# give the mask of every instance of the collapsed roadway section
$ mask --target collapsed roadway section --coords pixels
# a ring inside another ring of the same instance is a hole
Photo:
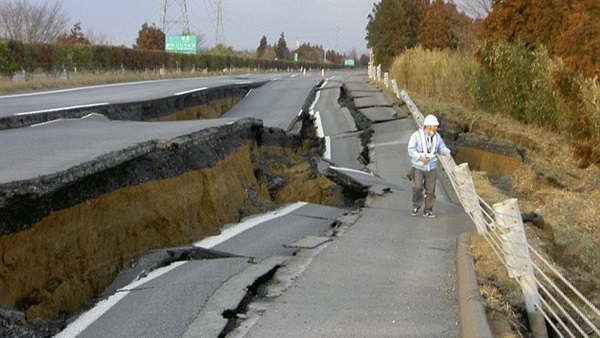
[[[118,274],[150,250],[162,247],[178,247],[218,233],[223,225],[237,222],[250,215],[274,209],[281,205],[301,201],[343,208],[354,207],[346,195],[365,197],[370,183],[360,184],[360,173],[329,166],[324,176],[320,156],[324,146],[305,107],[288,131],[264,127],[260,120],[247,118],[203,120],[154,123],[125,120],[116,121],[96,113],[18,128],[13,125],[2,132],[2,159],[13,159],[1,162],[0,195],[0,252],[2,259],[0,302],[12,308],[2,312],[4,318],[16,318],[19,323],[38,318],[64,326],[64,320],[108,287]],[[194,257],[195,250],[186,249],[176,260]],[[24,137],[37,145],[34,149],[23,146]],[[20,127],[37,121],[27,121],[22,117],[18,121]],[[307,102],[314,100],[316,88],[310,94]],[[92,151],[84,154],[77,151],[81,147]],[[366,175],[366,179],[378,181],[374,175]],[[193,105],[199,102],[188,99],[187,103]],[[149,104],[137,103],[138,108]],[[191,108],[183,104],[182,110]]]

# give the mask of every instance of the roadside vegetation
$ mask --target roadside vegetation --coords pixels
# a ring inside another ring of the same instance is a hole
[[[185,72],[179,71],[167,71],[163,73],[146,71],[127,71],[123,72],[113,71],[109,71],[100,73],[86,72],[71,73],[68,77],[64,76],[48,76],[45,74],[37,72],[29,80],[21,79],[16,79],[0,78],[0,93],[19,93],[36,90],[67,88],[82,86],[106,84],[117,83],[166,79],[187,78],[194,77],[238,74],[247,73],[254,70],[246,68],[241,68],[237,69],[231,69],[226,72],[220,71],[189,71]]]
[[[195,36],[197,45],[185,53],[168,51],[164,32],[155,24],[141,23],[136,42],[131,46],[113,45],[99,32],[88,31],[84,34],[85,22],[70,20],[60,2],[36,3],[26,0],[0,0],[0,92],[9,92],[63,86],[88,84],[105,81],[109,82],[151,79],[179,76],[198,76],[202,74],[227,73],[242,71],[259,71],[299,69],[343,69],[346,60],[352,59],[355,65],[367,66],[368,55],[359,56],[355,50],[342,53],[306,41],[293,48],[289,48],[283,31],[274,43],[270,43],[265,35],[258,41],[256,50],[237,51],[223,44],[206,47],[204,35],[185,31],[183,35]]]
[[[541,212],[545,225],[541,228],[526,222],[528,242],[558,266],[565,276],[596,306],[600,306],[600,213],[597,206],[600,202],[600,58],[600,5],[597,1],[579,0],[551,0],[538,2],[508,1],[472,1],[480,7],[469,9],[481,14],[482,19],[466,19],[451,2],[410,0],[400,2],[384,0],[375,5],[367,28],[370,46],[374,48],[376,61],[398,82],[398,87],[408,92],[424,114],[433,113],[441,117],[443,127],[480,136],[484,140],[503,140],[515,144],[525,155],[520,167],[506,177],[494,177],[489,172],[476,171],[472,172],[478,194],[490,205],[511,198],[518,198],[521,212]],[[510,279],[486,241],[481,236],[473,235],[472,248],[480,289],[495,337],[521,337],[529,335],[521,290],[516,281]],[[435,24],[436,32],[428,28]]]

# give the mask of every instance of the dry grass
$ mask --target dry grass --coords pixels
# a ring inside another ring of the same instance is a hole
[[[480,66],[471,53],[463,51],[435,50],[428,50],[418,47],[405,51],[395,59],[389,72],[390,77],[396,80],[400,88],[408,90],[411,95],[418,95],[435,99],[448,104],[454,104],[475,109],[484,109],[499,117],[508,116],[521,121],[551,129],[555,133],[579,142],[579,147],[575,149],[577,165],[583,169],[592,163],[600,166],[600,146],[600,78],[586,79],[569,71],[561,60],[553,57],[543,49],[533,54],[523,48],[509,44],[495,47],[490,50],[480,50],[482,54],[490,53],[486,59],[494,70],[493,74]],[[560,76],[568,76],[561,81],[572,84],[572,88],[557,89]],[[486,116],[478,122],[501,126],[495,123],[495,117]],[[545,134],[545,130],[533,127],[531,132],[541,136]],[[476,123],[479,115],[472,115],[471,121]]]
[[[483,112],[476,112],[454,105],[450,105],[412,95],[414,101],[424,113],[433,112],[441,116],[445,123],[456,126],[468,126],[470,132],[513,142],[520,147],[525,155],[526,161],[510,175],[511,191],[496,189],[488,172],[471,172],[478,195],[490,205],[511,198],[518,198],[521,211],[526,212],[538,210],[542,212],[546,227],[541,229],[526,223],[526,231],[529,244],[545,255],[585,296],[598,306],[600,302],[600,210],[600,168],[596,164],[581,169],[574,156],[577,144],[573,144],[565,137],[542,128],[521,124],[511,119]],[[520,288],[503,270],[498,268],[501,264],[487,242],[480,236],[473,236],[472,247],[481,293],[485,301],[491,325],[500,328],[510,326],[515,333],[522,329],[523,318],[518,313],[523,304]]]
[[[47,76],[44,74],[38,74],[31,80],[0,78],[0,93],[9,93],[33,90],[51,89],[99,84],[103,84],[123,82],[136,81],[152,80],[161,78],[159,74],[151,73],[127,73],[123,74],[113,73],[98,74],[84,73],[72,73],[69,78],[63,77]]]
[[[417,47],[406,51],[394,61],[390,71],[390,77],[397,80],[399,88],[410,88],[411,93],[417,93],[424,96],[437,98],[445,102],[449,102],[472,106],[473,100],[468,90],[470,78],[478,66],[470,54],[461,52],[449,53],[445,51],[429,50]]]
[[[197,77],[219,75],[223,75],[223,72],[207,72],[201,71],[189,72],[173,71],[161,73],[152,71],[144,72],[124,71],[116,71],[112,72],[96,73],[81,72],[77,73],[71,72],[68,78],[64,76],[53,76],[41,73],[36,73],[31,80],[15,79],[0,77],[0,93],[11,93],[36,90],[64,88],[91,85],[154,80]],[[252,72],[248,69],[234,69],[228,71],[227,74],[235,74]]]
[[[600,168],[597,164],[581,163],[581,157],[577,155],[579,145],[564,135],[538,126],[522,124],[508,117],[483,111],[466,108],[456,98],[446,100],[442,97],[429,96],[421,93],[431,94],[426,87],[421,87],[415,92],[409,91],[410,96],[424,114],[433,113],[442,118],[445,124],[460,130],[467,130],[484,138],[510,141],[518,147],[526,160],[509,175],[511,191],[503,191],[494,186],[491,175],[487,172],[477,171],[471,172],[478,195],[490,205],[512,198],[518,198],[520,208],[522,212],[541,211],[546,225],[544,230],[526,223],[526,233],[529,244],[541,253],[589,299],[596,305],[600,305],[600,210]],[[525,335],[527,318],[522,317],[523,300],[520,288],[501,266],[498,257],[483,237],[475,235],[472,240],[472,250],[481,293],[485,303],[489,321],[496,337],[521,337]],[[410,76],[418,77],[416,71]],[[429,54],[422,52],[425,58]]]

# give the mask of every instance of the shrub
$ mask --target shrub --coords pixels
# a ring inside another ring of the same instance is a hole
[[[54,71],[59,72],[63,70],[68,66],[67,61],[68,63],[68,53],[67,49],[63,46],[59,44],[53,44],[53,53],[52,58],[54,66]]]
[[[527,122],[526,114],[527,98],[530,93],[533,81],[531,71],[534,61],[534,55],[522,44],[512,44],[504,42],[498,43],[490,43],[484,42],[479,47],[477,56],[483,67],[478,80],[481,84],[476,87],[479,92],[475,94],[479,105],[486,110],[498,111],[511,116],[519,121]]]
[[[579,72],[567,68],[560,59],[552,57],[544,47],[539,47],[533,50],[520,43],[495,43],[483,42],[474,56],[457,51],[443,50],[426,50],[420,47],[407,50],[394,61],[389,75],[398,82],[398,86],[411,92],[445,102],[458,104],[508,116],[525,123],[535,124],[558,132],[580,142],[589,163],[597,163],[600,156],[600,150],[593,150],[600,141],[600,87],[598,77],[587,79]]]
[[[99,70],[107,70],[111,68],[111,64],[112,52],[113,48],[109,46],[103,46],[99,45],[97,46],[92,46],[91,51],[92,55],[91,60],[93,60],[93,65],[90,65],[90,69]]]
[[[7,40],[0,40],[0,75],[3,76],[12,77],[18,70],[18,64],[14,54],[11,49],[10,42]]]
[[[93,52],[91,46],[82,44],[78,44],[73,47],[70,52],[71,58],[72,66],[81,69],[93,70]]]

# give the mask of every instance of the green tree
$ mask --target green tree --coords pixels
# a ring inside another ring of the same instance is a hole
[[[572,69],[582,72],[586,77],[591,78],[600,74],[600,39],[600,4],[589,1],[575,7],[573,11],[567,16],[566,23],[566,28],[556,37],[555,50],[556,54],[564,59],[567,66]]]
[[[453,7],[456,13],[456,9],[453,3],[446,4],[443,0],[434,0],[427,8],[424,14],[423,19],[420,23],[418,37],[419,42],[424,48],[433,49],[456,48],[457,44],[456,38],[453,33],[453,15],[451,7]]]
[[[234,50],[231,46],[225,46],[225,45],[221,43],[216,45],[209,51],[210,56],[211,55],[222,56],[228,56],[226,55],[232,56],[236,54]]]
[[[489,39],[493,41],[523,42],[531,50],[535,50],[541,45],[545,46],[552,55],[559,56],[563,58],[571,69],[582,71],[586,76],[590,77],[598,74],[599,58],[598,47],[600,43],[600,2],[596,0],[494,0],[492,4],[492,10],[487,18],[483,21],[479,37],[483,40]]]
[[[284,34],[282,31],[280,38],[275,46],[275,51],[276,55],[279,60],[289,60],[291,55],[290,50],[288,49]]]
[[[382,0],[380,3],[374,4],[372,13],[368,15],[368,23],[366,27],[367,34],[366,37],[368,47],[372,48],[375,57],[375,61],[381,64],[384,68],[389,69],[395,57],[399,55],[406,49],[416,46],[418,42],[418,29],[428,3],[428,0]]]
[[[263,36],[260,41],[259,45],[256,51],[256,58],[263,58],[267,52],[268,44],[266,36],[263,35]]]
[[[82,31],[81,26],[81,22],[77,21],[70,30],[69,34],[65,33],[58,38],[58,42],[62,45],[67,47],[71,47],[78,44],[89,45],[90,41],[86,38]]]
[[[458,12],[456,5],[452,2],[446,2],[442,0],[434,0],[427,8],[419,27],[418,41],[425,49],[446,49],[444,48],[456,49],[461,46],[466,47],[472,46],[474,41],[474,22],[464,14]]]
[[[480,34],[480,38],[486,39],[491,38],[496,41],[505,40],[511,42],[521,41],[532,48],[539,44],[543,44],[553,51],[554,37],[563,29],[565,16],[569,11],[569,4],[572,0],[532,0],[528,1],[516,0],[494,0],[492,3],[492,10],[482,23]]]
[[[332,63],[338,64],[342,64],[344,59],[344,55],[342,55],[333,50],[327,50],[326,53],[326,61]]]
[[[305,61],[318,62],[322,62],[324,55],[324,51],[322,47],[317,46],[313,46],[309,43],[304,43],[298,47],[295,51],[298,55],[299,60],[305,62]]]
[[[136,40],[136,44],[132,47],[135,49],[150,50],[165,50],[165,36],[164,32],[153,24],[150,26],[146,23],[144,23],[138,33],[138,36]]]
[[[16,59],[12,52],[11,47],[8,40],[0,40],[0,75],[5,76],[12,77],[18,69],[18,64]]]
[[[369,55],[366,54],[362,54],[360,58],[359,63],[362,66],[367,66],[369,64],[370,60],[370,59]]]

